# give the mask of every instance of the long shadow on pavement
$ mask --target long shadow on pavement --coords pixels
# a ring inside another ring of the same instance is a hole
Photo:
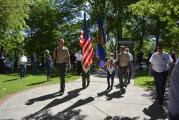
[[[64,97],[60,99],[55,99],[40,110],[35,113],[28,116],[27,117],[27,118],[32,117],[32,118],[39,115],[40,114],[44,111],[49,109],[58,105],[66,102],[74,98],[75,98],[80,95],[79,92],[84,89],[80,88],[78,89],[76,89],[68,92],[68,94]],[[40,97],[35,99],[38,100],[44,100],[51,97],[51,98],[55,97],[53,95],[55,94],[50,94],[48,97],[48,95],[44,97]]]
[[[136,120],[140,118],[141,117],[134,117],[132,118],[119,116],[108,116],[103,120]]]
[[[125,94],[125,90],[121,90],[123,91],[120,90],[118,91],[116,91],[110,94],[105,95],[107,96],[107,99],[108,101],[113,99],[114,98],[120,98],[125,97],[121,95]]]
[[[150,116],[150,120],[153,120],[162,119],[162,120],[167,118],[167,114],[163,107],[158,105],[154,102],[154,103],[147,108],[144,108],[143,111],[147,116]]]
[[[24,104],[29,105],[30,105],[34,103],[35,102],[43,101],[46,100],[51,99],[55,97],[59,96],[58,92],[56,92],[54,93],[42,96],[35,98],[30,99]]]
[[[44,119],[50,120],[54,119],[52,120],[67,120],[71,119],[75,117],[75,119],[82,120],[88,115],[80,115],[81,110],[80,109],[78,110],[72,110],[75,108],[89,103],[95,100],[94,99],[93,97],[89,97],[85,99],[81,99],[74,103],[74,104],[67,108],[55,115],[53,115],[48,111],[50,111],[49,108],[51,107],[47,108],[47,107],[35,113],[30,115],[23,118],[23,120],[39,119],[41,120]]]
[[[55,115],[51,113],[50,114],[50,110],[46,110],[42,111],[34,116],[28,116],[23,118],[22,120],[35,120],[33,119],[38,120],[68,120],[72,119],[79,120],[84,120],[86,116],[87,115],[80,115],[81,111],[80,109],[76,110],[70,110],[64,113],[58,113]]]
[[[114,93],[109,94],[110,91],[106,90],[104,91],[103,91],[99,93],[97,93],[97,96],[100,97],[105,95],[106,96],[108,101],[113,99],[114,98],[122,98],[123,96],[121,95],[125,94],[125,90],[121,90],[113,92]]]

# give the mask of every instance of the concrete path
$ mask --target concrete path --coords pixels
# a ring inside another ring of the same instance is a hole
[[[132,120],[155,120],[159,119],[162,120],[167,119],[167,114],[165,106],[159,106],[154,103],[153,96],[151,91],[145,91],[144,89],[137,87],[133,85],[133,81],[127,86],[126,91],[121,91],[118,87],[119,80],[116,77],[115,80],[114,87],[112,91],[108,92],[104,91],[107,87],[106,78],[106,74],[99,72],[95,74],[91,75],[91,82],[89,87],[85,89],[81,89],[81,78],[73,82],[66,83],[66,90],[64,95],[60,96],[56,93],[59,89],[59,84],[40,87],[34,88],[20,93],[13,96],[0,105],[0,120],[72,120]]]

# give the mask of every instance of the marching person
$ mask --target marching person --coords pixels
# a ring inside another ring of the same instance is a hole
[[[168,70],[169,69],[168,66],[172,63],[172,59],[171,56],[167,53],[163,51],[163,47],[160,43],[157,47],[157,52],[154,53],[151,57],[149,61],[151,62],[149,63],[151,63],[149,68],[153,70],[153,74],[155,82],[157,97],[156,96],[156,101],[159,105],[163,105],[163,102],[165,90],[166,80],[167,82]]]
[[[124,90],[123,86],[124,87],[127,87],[128,76],[128,72],[129,66],[130,58],[129,54],[125,51],[125,46],[121,46],[120,49],[120,53],[118,55],[116,63],[117,63],[118,70],[119,82],[121,91],[122,90]]]
[[[115,54],[114,53],[110,53],[110,57],[106,62],[104,66],[105,67],[106,65],[107,69],[107,80],[108,86],[106,90],[107,90],[111,91],[113,88],[114,79],[115,75],[115,62],[116,62],[114,58]]]
[[[84,68],[83,66],[82,75],[82,88],[84,89],[89,86],[90,82],[90,66],[89,64],[88,68]]]
[[[54,49],[53,54],[54,63],[55,63],[59,73],[60,81],[61,79],[60,89],[59,93],[62,94],[64,93],[65,89],[65,74],[67,67],[67,63],[69,66],[70,67],[71,66],[70,61],[70,56],[68,48],[64,47],[64,40],[62,39],[60,39],[58,43],[58,47]]]
[[[128,85],[130,82],[132,71],[132,67],[133,57],[131,53],[129,52],[129,48],[127,48],[125,49],[128,54],[129,54],[130,60],[129,64],[128,77]]]

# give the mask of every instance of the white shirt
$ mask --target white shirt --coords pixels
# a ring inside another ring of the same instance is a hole
[[[111,60],[108,60],[106,63],[107,70],[108,70],[111,75],[115,69],[114,67],[115,63],[115,60],[113,58],[111,62]],[[109,63],[112,62],[112,64]]]
[[[168,71],[168,67],[169,63],[171,63],[173,61],[171,57],[168,53],[162,52],[164,53],[160,54],[157,52],[155,53],[151,56],[151,57],[149,61],[150,61],[150,62],[153,66],[153,70],[157,72],[161,72]]]
[[[75,53],[76,61],[82,61],[83,58],[81,54],[79,53]]]
[[[19,64],[26,64],[27,62],[27,57],[23,55],[22,55],[19,60]]]
[[[129,54],[130,60],[131,61],[133,61],[133,57],[131,53],[130,52],[126,52]]]

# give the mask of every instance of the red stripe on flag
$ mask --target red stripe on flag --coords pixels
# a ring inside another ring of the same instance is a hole
[[[84,40],[83,43],[83,53],[82,51],[83,59],[83,66],[86,68],[90,67],[89,66],[92,62],[93,54],[94,54],[92,46],[90,39],[90,38],[89,36],[88,40]]]

